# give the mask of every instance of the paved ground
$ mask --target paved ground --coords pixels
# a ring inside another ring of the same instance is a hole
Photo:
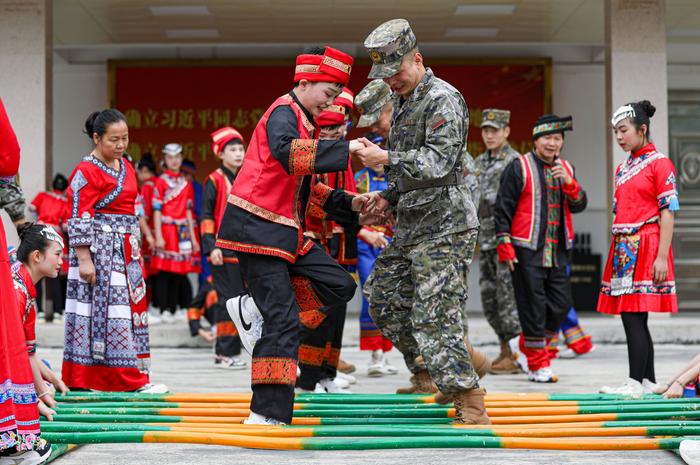
[[[598,464],[630,464],[649,463],[662,465],[683,463],[679,457],[667,451],[623,452],[577,452],[489,450],[392,450],[361,452],[261,451],[221,447],[166,444],[124,445],[95,445],[85,446],[54,462],[58,465],[75,465],[94,464],[125,465],[164,464],[173,465],[249,463],[302,464],[401,464],[443,465],[471,463],[476,464]],[[622,345],[599,345],[595,352],[576,360],[556,361],[554,367],[560,378],[560,383],[549,385],[536,385],[527,381],[523,375],[488,376],[482,384],[491,392],[595,392],[601,385],[622,382],[627,372],[626,347]],[[199,392],[248,391],[249,371],[232,372],[214,368],[210,351],[203,349],[182,349],[161,348],[153,350],[154,381],[166,383],[173,392]],[[367,356],[354,346],[343,349],[343,358],[358,365],[358,382],[352,389],[359,393],[389,393],[405,383],[408,376],[404,366],[399,375],[382,378],[369,378],[365,376]],[[656,349],[656,366],[659,377],[663,380],[699,351],[698,346],[658,345]],[[61,350],[41,347],[41,355],[51,361],[54,366],[60,366]],[[395,351],[390,358],[396,366],[402,366],[401,360]],[[483,348],[491,355],[496,355],[496,346],[487,346]],[[349,322],[348,332],[356,331],[356,323]]]

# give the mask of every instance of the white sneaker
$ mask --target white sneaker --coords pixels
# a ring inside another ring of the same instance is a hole
[[[533,382],[542,383],[554,383],[558,381],[558,377],[552,371],[551,367],[544,367],[546,368],[541,368],[535,371],[529,370],[528,373],[528,380]]]
[[[135,391],[139,393],[150,394],[164,394],[169,392],[167,386],[163,384],[158,384],[148,383]]]
[[[160,312],[150,312],[149,310],[147,320],[148,318],[148,324],[149,326],[153,326],[161,324],[163,321],[159,313]]]
[[[371,361],[369,367],[368,365],[367,373],[369,377],[380,377],[389,374],[385,369],[384,364],[384,355],[382,350],[376,350],[371,352]]]
[[[520,336],[516,336],[508,341],[511,352],[515,357],[516,364],[518,365],[523,372],[528,373],[529,367],[527,358],[524,353],[521,352],[519,346],[519,340]]]
[[[313,390],[309,390],[298,387],[295,388],[295,393],[300,394],[325,394],[326,390],[319,384],[321,383],[316,383],[315,387]]]
[[[338,394],[351,394],[351,391],[340,387],[337,382],[338,378],[332,379],[327,378],[322,380],[318,383],[327,393]]]
[[[232,357],[228,357],[220,356],[215,363],[218,368],[233,370],[243,370],[247,368],[248,364],[237,356]]]
[[[174,316],[175,320],[182,321],[187,321],[188,319],[187,313],[187,309],[182,309],[182,308],[177,310]]]
[[[167,324],[174,324],[176,320],[175,319],[174,315],[169,311],[164,311],[161,315],[161,319],[162,323]]]
[[[692,439],[686,439],[681,442],[679,448],[679,454],[686,464],[691,465],[700,465],[700,441]]]
[[[332,379],[328,378],[329,381],[331,381],[341,389],[345,389],[349,388],[350,384],[349,382],[343,379],[338,376],[336,376],[336,377]],[[323,382],[323,381],[324,380],[320,381]]]
[[[257,425],[263,425],[274,426],[285,425],[285,423],[270,417],[265,417],[261,415],[251,411],[248,418],[242,422],[244,424]]]
[[[382,359],[384,368],[387,373],[387,374],[392,375],[398,374],[398,368],[394,366],[389,362],[388,357],[384,352],[383,361]]]
[[[239,336],[242,344],[248,353],[252,355],[255,344],[261,338],[264,320],[252,297],[246,294],[244,294],[228,300],[226,306],[229,315],[238,329]]]
[[[644,392],[644,388],[641,383],[629,377],[622,385],[616,388],[611,387],[607,386],[603,386],[599,391],[600,393],[605,394],[614,394],[632,396],[641,396]]]
[[[583,356],[592,352],[597,348],[594,344],[589,351],[582,354],[580,354],[576,353],[573,349],[569,348],[568,348],[564,351],[559,353],[558,358],[563,359],[574,359]]]
[[[351,375],[338,371],[337,374],[337,378],[339,378],[347,382],[351,385],[356,383],[357,381],[355,377]]]
[[[653,382],[646,378],[644,378],[642,382],[643,392],[645,394],[652,394],[656,392],[656,390],[661,386],[657,383]]]

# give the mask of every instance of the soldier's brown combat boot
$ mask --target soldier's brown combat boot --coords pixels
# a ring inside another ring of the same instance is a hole
[[[427,369],[422,369],[414,374],[410,379],[411,383],[411,386],[397,389],[396,394],[433,394],[438,392],[437,386],[433,381]]]
[[[476,350],[470,345],[467,346],[474,369],[480,379],[484,377],[488,373],[491,368],[491,362],[487,355],[480,351]]]
[[[480,379],[488,372],[490,372],[491,367],[491,363],[487,356],[482,352],[474,349],[465,338],[465,342],[475,371]],[[437,392],[435,396],[434,402],[440,404],[448,404],[454,401],[454,394],[445,394],[441,392]]]
[[[501,352],[499,356],[492,364],[489,373],[496,375],[507,374],[517,374],[522,372],[522,371],[516,362],[516,356],[513,355],[508,343],[501,343]]]
[[[487,425],[492,424],[486,412],[484,400],[486,392],[483,388],[479,388],[461,392],[454,395],[454,401],[455,411],[454,424],[477,425]]]

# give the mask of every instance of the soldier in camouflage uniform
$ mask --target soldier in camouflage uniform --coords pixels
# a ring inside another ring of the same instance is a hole
[[[394,239],[377,259],[371,291],[370,313],[381,330],[403,354],[408,363],[421,355],[428,370],[415,367],[414,376],[418,383],[429,383],[431,376],[441,392],[454,398],[456,423],[491,424],[483,405],[485,392],[478,384],[478,380],[465,339],[463,309],[467,299],[467,278],[479,226],[475,206],[464,178],[467,153],[468,108],[462,96],[455,88],[435,76],[429,68],[425,68],[413,33],[407,21],[399,19],[383,23],[369,35],[364,44],[373,62],[369,77],[385,79],[394,92],[394,109],[387,151],[365,139],[366,148],[355,153],[365,166],[389,165],[389,188],[381,193],[370,194],[370,204],[382,212],[392,203],[397,222]]]
[[[494,212],[501,174],[509,163],[520,156],[508,143],[510,111],[497,109],[484,109],[482,117],[482,138],[487,150],[476,158],[475,162],[481,193],[478,212],[481,228],[479,234],[480,258],[480,282],[482,302],[485,316],[499,338],[501,350],[499,355],[493,362],[490,373],[495,374],[517,373],[521,371],[514,359],[509,342],[513,339],[513,347],[517,347],[517,338],[520,332],[520,327],[515,300],[511,275],[508,267],[504,263],[499,263],[496,251]]]
[[[26,204],[22,189],[18,184],[16,178],[12,179],[8,178],[0,180],[0,207],[6,211],[15,226],[26,222],[25,214]]]

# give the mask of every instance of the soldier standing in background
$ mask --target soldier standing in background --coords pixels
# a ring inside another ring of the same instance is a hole
[[[498,109],[484,109],[481,122],[482,138],[487,150],[476,158],[475,165],[481,192],[478,213],[480,228],[479,235],[480,257],[480,283],[482,303],[485,316],[498,337],[500,344],[500,355],[493,361],[490,374],[506,374],[517,373],[521,371],[515,361],[509,341],[513,341],[513,348],[517,349],[520,327],[510,271],[507,265],[499,262],[496,251],[496,239],[494,214],[501,175],[510,162],[518,158],[520,154],[508,144],[510,111]]]
[[[398,222],[394,239],[378,257],[371,289],[370,313],[381,330],[401,351],[419,383],[429,384],[432,377],[442,393],[455,399],[455,422],[469,424],[490,424],[484,405],[485,389],[479,388],[478,379],[466,341],[463,309],[467,299],[467,278],[479,226],[475,207],[464,177],[467,153],[466,145],[469,117],[467,105],[460,93],[424,66],[414,33],[406,20],[396,19],[380,25],[364,41],[373,63],[369,78],[383,78],[394,91],[394,110],[387,151],[366,139],[361,140],[367,146],[356,153],[365,166],[388,165],[390,187],[382,193],[368,194],[377,211],[383,211],[392,204]],[[425,368],[412,363],[418,355],[424,358]]]

